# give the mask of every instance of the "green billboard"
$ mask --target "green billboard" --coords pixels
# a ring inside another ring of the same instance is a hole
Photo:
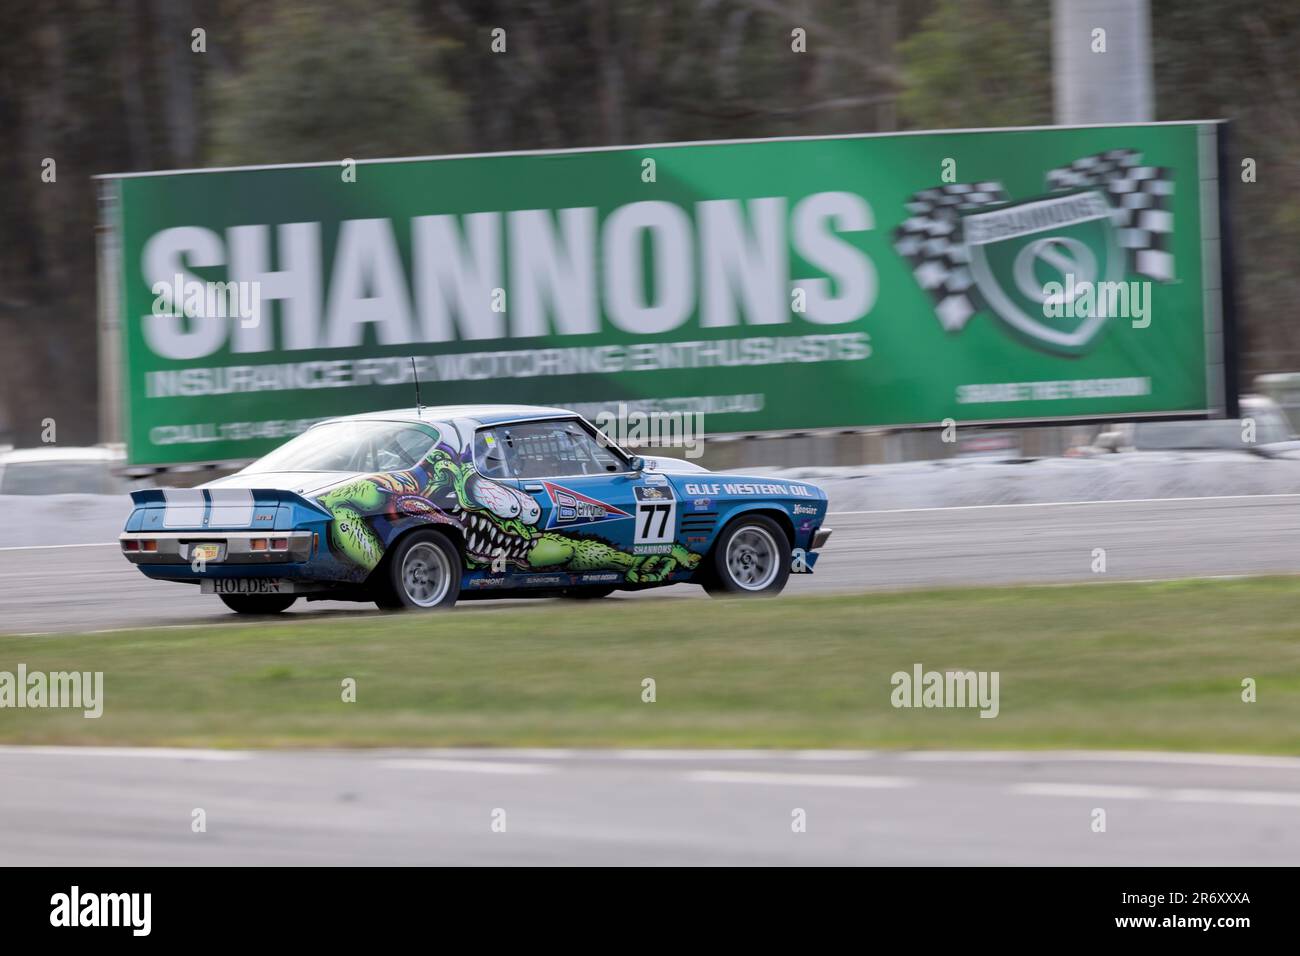
[[[252,459],[321,417],[414,405],[413,364],[426,404],[501,402],[558,405],[588,412],[617,407],[702,411],[710,434],[1099,418],[1164,414],[1216,414],[1225,408],[1216,123],[1177,123],[781,139],[107,176],[108,221],[116,237],[124,431],[133,464]]]

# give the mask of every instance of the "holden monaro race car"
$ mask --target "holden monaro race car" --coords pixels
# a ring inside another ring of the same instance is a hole
[[[365,600],[387,609],[450,607],[460,597],[562,596],[580,598],[687,582],[701,585],[712,594],[762,595],[781,592],[790,573],[810,573],[831,530],[822,527],[828,500],[818,487],[798,481],[715,474],[680,459],[636,456],[618,448],[583,418],[561,409],[524,406],[446,406],[372,413],[322,421],[242,471],[196,488],[139,490],[120,542],[123,554],[150,578],[198,585],[238,613],[282,612],[301,596],[308,600]]]

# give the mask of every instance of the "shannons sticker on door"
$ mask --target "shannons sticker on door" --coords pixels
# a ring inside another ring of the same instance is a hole
[[[672,486],[638,486],[634,488],[636,500],[636,525],[633,552],[637,554],[665,554],[670,552],[676,533],[676,501]]]

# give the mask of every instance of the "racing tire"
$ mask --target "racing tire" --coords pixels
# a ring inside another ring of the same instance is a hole
[[[219,594],[220,599],[231,610],[239,614],[252,615],[270,615],[282,613],[296,602],[296,594],[264,594],[260,595],[240,594]]]
[[[773,519],[762,514],[737,518],[725,527],[715,544],[703,583],[706,592],[715,597],[742,596],[775,596],[783,590],[789,577],[791,565],[791,545],[784,531]]]
[[[392,551],[387,566],[386,580],[374,598],[377,605],[384,610],[429,610],[451,608],[459,596],[462,572],[460,555],[456,547],[446,535],[434,530],[419,530],[403,538]]]

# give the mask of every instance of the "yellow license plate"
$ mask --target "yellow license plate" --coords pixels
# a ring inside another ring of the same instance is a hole
[[[218,560],[220,552],[220,544],[211,543],[209,544],[196,544],[191,546],[191,560],[196,560],[205,562]]]

